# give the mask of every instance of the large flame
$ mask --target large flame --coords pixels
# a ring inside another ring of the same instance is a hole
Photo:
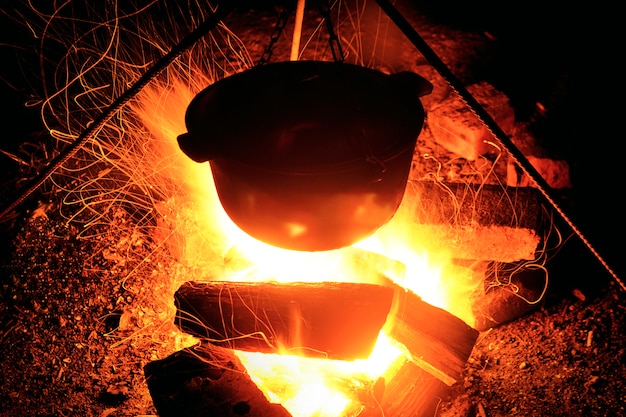
[[[125,263],[128,253],[139,258],[124,278],[124,285],[138,283],[132,306],[139,306],[138,332],[117,342],[113,347],[150,333],[159,347],[165,346],[152,360],[198,342],[174,327],[174,290],[188,280],[257,281],[336,281],[379,284],[382,277],[417,294],[425,302],[448,312],[471,325],[475,323],[470,303],[475,286],[483,283],[471,268],[452,261],[452,253],[429,253],[422,244],[436,238],[413,226],[413,216],[420,202],[409,192],[392,220],[372,236],[350,247],[326,252],[306,253],[280,249],[251,238],[231,221],[218,200],[209,164],[197,164],[185,156],[178,146],[176,137],[185,131],[185,111],[195,95],[218,79],[256,65],[251,58],[263,53],[258,49],[277,34],[272,20],[257,12],[240,26],[242,36],[258,31],[261,37],[245,43],[223,23],[171,64],[119,110],[111,120],[82,149],[74,164],[67,164],[54,175],[55,192],[65,193],[61,213],[81,225],[81,237],[88,237],[90,224],[107,223],[112,233],[132,233],[132,238],[119,238],[119,259]],[[23,1],[31,17],[25,25],[41,42],[42,83],[49,88],[40,102],[43,122],[62,149],[73,142],[97,114],[150,70],[155,62],[207,17],[207,3],[192,0],[179,7],[178,2],[129,2],[138,9],[116,2],[85,2],[89,7],[76,7],[88,15],[73,19],[75,1],[64,1],[45,6]],[[295,417],[356,416],[366,397],[376,405],[381,384],[390,380],[410,355],[406,348],[383,331],[394,324],[386,322],[369,359],[350,361],[305,358],[280,354],[265,354],[235,351],[251,377],[271,402],[282,404]],[[394,27],[383,19],[378,8],[365,7],[367,2],[337,3],[337,33],[354,34],[341,40],[353,63],[390,70],[420,63],[399,50],[398,36],[382,36]],[[321,20],[301,51],[300,59],[332,59]],[[424,167],[439,182],[438,159],[430,156]],[[142,246],[144,230],[150,236],[149,255],[135,249]],[[127,220],[120,212],[132,214],[132,230],[118,224]],[[481,178],[494,172],[488,163],[489,172],[476,168]],[[281,50],[275,48],[273,59],[280,59]],[[54,54],[45,56],[49,46]],[[262,59],[270,58],[266,49]]]
[[[364,360],[346,361],[336,361],[314,358],[305,358],[275,354],[267,354],[244,352],[236,352],[258,387],[263,390],[272,402],[281,403],[294,417],[321,416],[335,417],[343,415],[349,410],[359,409],[359,405],[355,400],[355,393],[362,391],[371,391],[376,380],[384,375],[393,373],[402,362],[405,352],[402,346],[381,333],[377,343],[370,357]]]
[[[410,217],[416,201],[404,201],[393,219],[372,236],[348,248],[324,252],[300,252],[277,248],[254,239],[238,228],[222,209],[214,187],[209,164],[198,164],[185,157],[176,145],[176,136],[186,130],[183,124],[186,107],[197,90],[182,82],[170,80],[169,85],[145,89],[133,109],[155,139],[152,143],[159,144],[154,150],[160,159],[170,161],[166,175],[180,187],[179,192],[159,207],[171,230],[166,239],[171,251],[176,254],[180,262],[192,265],[213,263],[210,279],[240,281],[307,281],[376,282],[383,275],[419,295],[424,301],[448,311],[470,324],[473,319],[467,298],[467,288],[458,285],[465,277],[459,275],[467,272],[456,270],[451,274],[449,254],[440,253],[435,257],[422,249],[420,242],[429,237],[416,235],[411,229]],[[235,351],[251,377],[270,401],[281,404],[295,417],[348,415],[359,408],[358,392],[371,390],[379,378],[389,379],[407,357],[406,349],[381,331],[372,355],[366,360],[344,361],[307,358],[278,354],[267,354]],[[382,263],[359,262],[358,250],[381,256]],[[195,228],[182,227],[191,217]],[[210,261],[218,258],[221,262]]]

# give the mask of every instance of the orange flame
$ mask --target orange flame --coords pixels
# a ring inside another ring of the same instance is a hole
[[[467,288],[459,288],[458,270],[450,277],[447,254],[426,254],[419,242],[429,237],[412,234],[409,217],[416,201],[404,201],[393,219],[374,235],[350,248],[314,253],[291,251],[270,246],[247,235],[232,222],[223,210],[215,191],[209,164],[196,164],[181,153],[176,143],[176,136],[185,130],[184,113],[189,102],[196,92],[183,82],[170,80],[167,87],[145,88],[133,109],[158,144],[154,151],[159,159],[170,161],[164,175],[180,186],[177,192],[158,208],[172,231],[164,239],[181,264],[195,265],[208,264],[211,273],[206,276],[214,280],[253,281],[310,281],[375,282],[382,274],[419,295],[424,301],[448,311],[470,324],[473,318],[467,299]],[[286,355],[236,352],[252,379],[272,402],[280,403],[295,417],[346,415],[359,407],[358,392],[371,390],[375,381],[382,377],[389,378],[407,357],[405,348],[381,332],[371,357],[366,360],[344,361],[294,357]],[[380,256],[380,263],[373,269],[370,264],[363,266],[354,255],[354,249],[361,249]]]

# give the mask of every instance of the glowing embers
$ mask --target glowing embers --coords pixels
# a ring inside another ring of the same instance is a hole
[[[178,143],[185,154],[197,162],[209,161],[220,201],[232,221],[253,237],[278,247],[307,251],[322,251],[346,247],[370,235],[392,218],[403,197],[417,139],[423,125],[425,113],[419,97],[430,93],[432,85],[417,74],[406,72],[390,75],[357,65],[316,61],[289,61],[256,67],[220,80],[199,93],[188,106],[185,120],[188,133],[178,136]]]
[[[355,248],[342,249],[332,254],[297,252],[272,248],[288,264],[288,252],[295,256],[300,267],[292,270],[292,276],[308,269],[305,257],[330,260],[327,255],[343,256],[343,262],[336,262],[337,271],[317,269],[317,282],[280,282],[270,280],[261,271],[262,265],[250,260],[246,262],[243,252],[234,247],[226,256],[225,278],[232,276],[245,277],[249,273],[263,277],[262,281],[247,282],[226,280],[201,283],[187,282],[180,287],[175,297],[178,309],[176,322],[181,329],[199,338],[201,345],[145,367],[150,390],[160,415],[174,415],[182,410],[193,410],[186,415],[197,416],[214,413],[217,406],[222,409],[246,411],[248,416],[335,417],[371,417],[376,416],[431,415],[438,396],[444,387],[456,382],[479,333],[447,312],[426,303],[412,292],[394,283],[386,275],[401,279],[406,271],[405,265],[382,255]],[[350,273],[370,270],[369,277],[364,271],[361,282],[319,282],[319,276],[357,280]],[[177,363],[182,356],[196,364]],[[234,270],[247,271],[237,275]]]
[[[235,353],[247,370],[251,378],[271,402],[282,404],[294,417],[323,416],[334,417],[356,415],[366,407],[370,407],[380,400],[385,388],[385,376],[389,381],[406,360],[405,348],[381,332],[374,350],[368,358],[351,361],[344,361],[236,351]]]

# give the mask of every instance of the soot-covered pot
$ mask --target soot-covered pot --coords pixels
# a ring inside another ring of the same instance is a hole
[[[250,235],[272,245],[295,250],[314,251],[328,250],[348,246],[372,234],[393,217],[403,197],[417,139],[423,125],[425,114],[419,97],[430,93],[433,86],[419,75],[409,72],[388,75],[378,71],[351,64],[317,61],[290,61],[263,65],[219,80],[199,93],[188,106],[185,121],[188,132],[177,137],[181,150],[196,162],[209,162],[220,203],[233,222]]]

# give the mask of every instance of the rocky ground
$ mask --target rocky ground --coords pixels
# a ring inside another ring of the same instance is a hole
[[[48,187],[28,199],[11,217],[3,220],[0,301],[0,416],[156,416],[143,374],[144,364],[172,353],[187,343],[171,324],[157,320],[169,314],[171,306],[158,295],[173,289],[157,277],[168,272],[167,268],[150,261],[156,243],[135,230],[132,216],[120,212],[114,224],[99,225],[87,240],[81,237],[80,229],[58,216],[63,197]],[[426,30],[424,34],[441,56],[469,83],[485,79],[509,96],[519,122],[531,126],[538,143],[549,153],[569,160],[573,188],[563,194],[565,205],[578,225],[619,276],[626,272],[622,258],[623,217],[619,201],[620,161],[616,143],[619,134],[611,117],[615,114],[603,99],[606,84],[613,84],[597,51],[590,45],[603,36],[602,27],[592,27],[581,33],[578,19],[594,17],[578,11],[544,11],[539,4],[524,4],[524,8],[499,10],[496,5],[477,5],[475,9],[463,3],[438,6],[419,1],[409,15]],[[462,379],[442,396],[436,417],[565,416],[626,416],[626,291],[574,235],[549,260],[550,285],[546,296],[526,314],[481,333],[466,366]],[[35,130],[37,115],[16,111],[24,97],[7,88],[3,121],[9,132],[32,144],[30,164],[22,164],[5,154],[4,190],[14,190],[41,165],[47,154]],[[10,155],[18,154],[10,144]]]

